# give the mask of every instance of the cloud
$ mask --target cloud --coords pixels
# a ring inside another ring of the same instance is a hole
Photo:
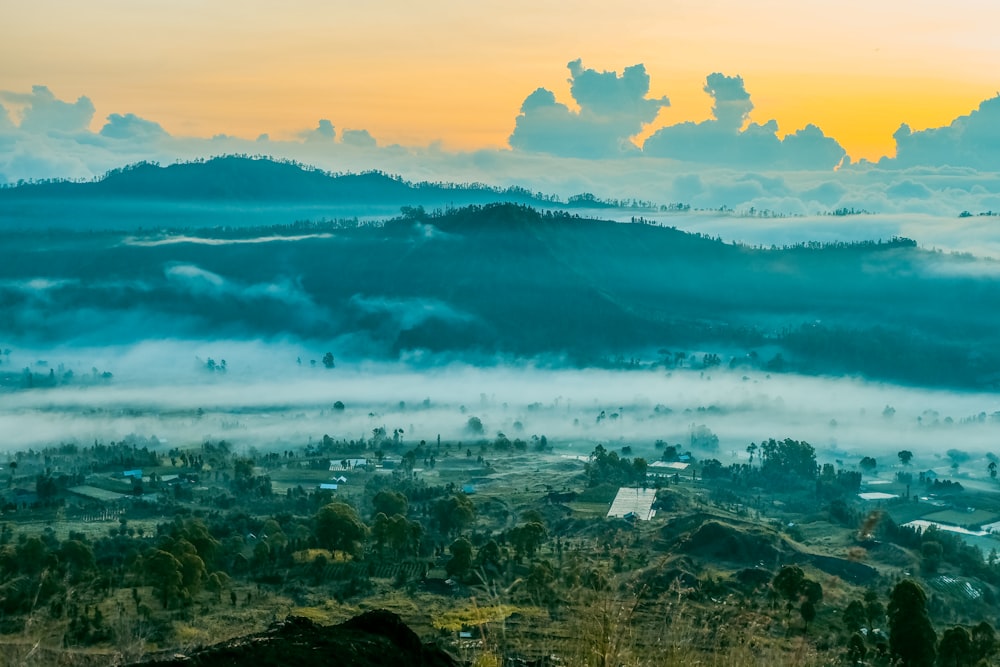
[[[914,132],[905,122],[893,135],[896,143],[896,157],[880,160],[881,166],[906,167],[918,165],[963,166],[992,171],[1000,170],[1000,95],[982,102],[978,108],[967,115],[958,117],[947,126]]]
[[[35,85],[30,93],[18,93],[10,91],[0,91],[0,101],[20,106],[22,110],[19,129],[26,132],[39,133],[59,132],[72,133],[87,131],[95,112],[94,106],[90,99],[84,96],[79,97],[73,104],[60,100],[45,86]]]
[[[736,167],[831,170],[844,159],[846,152],[834,139],[828,137],[816,126],[811,124],[782,139],[777,138],[778,126],[774,119],[762,124],[748,122],[754,108],[742,77],[713,73],[708,76],[703,90],[713,98],[713,118],[699,123],[686,122],[660,128],[643,143],[643,155],[671,158],[688,162]]]
[[[0,103],[0,134],[8,132],[15,128],[13,121],[12,121],[6,108]]]
[[[396,299],[380,297],[371,297],[357,294],[350,298],[350,305],[363,313],[388,318],[400,329],[411,329],[432,319],[455,323],[473,321],[472,315],[455,310],[450,304],[434,299],[419,298],[413,299]]]
[[[192,264],[174,263],[165,267],[164,274],[169,283],[191,294],[210,298],[243,301],[252,301],[269,300],[303,308],[306,312],[315,312],[316,306],[310,296],[299,287],[286,279],[278,282],[243,285],[228,279],[218,274]]]
[[[886,195],[895,199],[929,199],[934,195],[929,188],[923,184],[908,179],[892,185],[886,188]]]
[[[18,369],[42,359],[75,371],[77,383],[40,391],[8,392],[0,406],[3,451],[75,440],[82,443],[157,435],[162,442],[179,443],[225,438],[239,448],[255,446],[269,452],[323,437],[354,439],[375,427],[404,428],[407,443],[464,437],[463,428],[470,416],[479,417],[491,430],[526,439],[544,433],[559,455],[588,455],[598,441],[610,448],[630,444],[636,457],[658,458],[654,440],[688,443],[692,423],[703,423],[721,438],[719,451],[711,454],[726,462],[744,460],[747,443],[767,437],[804,439],[816,447],[820,462],[855,461],[868,454],[885,463],[894,460],[903,440],[924,466],[947,466],[934,458],[942,441],[961,441],[962,449],[981,454],[995,449],[996,422],[963,419],[997,409],[993,395],[926,390],[853,380],[737,372],[682,369],[667,375],[661,372],[548,369],[527,364],[474,367],[459,363],[437,367],[355,361],[335,346],[307,345],[293,341],[264,342],[217,338],[211,340],[177,339],[101,348],[14,349],[11,365]],[[228,374],[208,374],[195,358],[227,359]],[[309,359],[319,360],[328,348],[338,357],[334,371],[310,366]],[[112,382],[88,381],[94,367],[114,373]],[[620,413],[619,419],[597,421],[601,409]],[[892,420],[881,416],[886,404],[897,410]],[[337,399],[347,404],[343,412],[330,410]]]
[[[720,127],[737,132],[741,130],[746,123],[753,108],[749,93],[746,91],[742,76],[730,77],[717,72],[708,76],[703,90],[713,98],[714,102],[712,112]]]
[[[299,135],[305,142],[334,142],[336,139],[336,131],[334,126],[330,120],[326,119],[320,119],[316,128],[311,130],[306,130],[299,133]]]
[[[342,143],[348,145],[360,148],[375,148],[377,144],[375,139],[366,129],[356,130],[347,129],[342,132]]]
[[[184,264],[176,264],[167,267],[164,272],[168,281],[180,285],[194,293],[214,295],[219,295],[232,291],[229,287],[228,282],[218,274],[202,269],[194,265]]]
[[[781,137],[776,121],[754,122],[754,104],[742,78],[716,73],[706,78],[704,90],[713,100],[713,119],[698,123],[682,123],[658,129],[640,151],[629,139],[652,122],[667,100],[648,98],[649,78],[640,64],[619,73],[590,70],[577,61],[569,64],[572,96],[579,108],[560,102],[552,92],[541,87],[525,99],[511,140],[514,150],[449,151],[434,143],[426,146],[379,146],[365,129],[337,131],[329,119],[289,138],[189,137],[168,135],[155,121],[127,113],[111,114],[98,133],[86,128],[93,114],[87,97],[62,102],[45,86],[25,92],[0,92],[0,179],[87,179],[141,160],[166,164],[225,154],[267,154],[338,172],[380,170],[413,181],[479,182],[502,187],[516,186],[565,198],[587,191],[603,198],[637,199],[659,203],[681,202],[705,209],[729,208],[811,216],[842,208],[884,214],[931,214],[954,220],[960,212],[1000,211],[1000,179],[996,179],[1000,98],[985,101],[979,109],[945,127],[920,132],[898,131],[899,158],[850,164],[842,147],[813,124]],[[343,215],[368,215],[371,211],[343,211]]]
[[[123,245],[130,245],[140,247],[151,247],[186,244],[214,246],[235,245],[253,245],[265,243],[291,243],[304,240],[333,238],[333,234],[325,233],[281,236],[264,236],[248,238],[216,238],[179,235],[150,240],[140,239],[132,237],[123,240]],[[173,274],[185,277],[190,277],[201,274],[215,275],[193,267],[180,266],[182,267],[173,267]],[[172,270],[168,269],[168,276]]]
[[[650,79],[642,64],[626,67],[622,74],[585,68],[579,59],[569,63],[571,94],[579,108],[577,113],[564,104],[557,102],[554,93],[544,88],[538,88],[524,100],[509,141],[513,149],[569,157],[600,158],[638,152],[631,139],[656,118],[660,109],[669,106],[668,98],[648,98]]]
[[[167,133],[158,123],[144,119],[132,113],[125,114],[112,114],[108,116],[107,121],[100,131],[100,135],[114,139],[144,141],[148,141],[168,137]]]

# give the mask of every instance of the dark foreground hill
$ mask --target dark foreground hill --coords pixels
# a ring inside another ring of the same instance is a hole
[[[314,667],[333,665],[340,667],[382,667],[391,666],[424,667],[457,667],[458,662],[438,646],[422,643],[415,633],[396,615],[390,612],[378,610],[368,612],[336,626],[320,626],[302,617],[291,617],[266,632],[242,637],[171,659],[136,663],[132,666],[181,667]]]

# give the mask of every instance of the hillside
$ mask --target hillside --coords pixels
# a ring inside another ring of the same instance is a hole
[[[431,214],[417,207],[383,224],[305,223],[246,229],[224,228],[132,234],[113,232],[65,233],[8,232],[0,253],[0,340],[105,344],[164,338],[294,338],[314,342],[349,358],[394,357],[413,349],[451,355],[534,357],[552,354],[576,364],[622,363],[633,357],[670,366],[686,353],[685,366],[728,366],[819,373],[851,373],[926,385],[992,388],[1000,381],[1000,359],[994,346],[1000,288],[994,261],[924,251],[908,239],[767,249],[736,245],[651,224],[621,224],[509,204],[490,204]]]
[[[320,626],[305,618],[291,617],[265,632],[232,640],[219,645],[203,648],[169,660],[156,660],[133,663],[133,667],[145,665],[200,667],[221,667],[251,664],[263,667],[310,667],[330,664],[331,660],[341,667],[374,667],[384,665],[406,665],[416,667],[456,667],[457,661],[441,649],[431,645],[422,645],[418,636],[395,614],[381,610],[368,612],[335,626]]]
[[[397,214],[401,206],[448,207],[501,201],[537,205],[547,203],[546,199],[521,188],[500,189],[481,184],[413,183],[378,171],[333,174],[295,163],[240,156],[224,156],[202,161],[173,164],[165,167],[152,163],[140,163],[108,172],[102,178],[87,182],[53,181],[27,183],[0,189],[0,226],[7,228],[135,229],[159,226],[182,227],[246,226],[284,224],[297,220]]]

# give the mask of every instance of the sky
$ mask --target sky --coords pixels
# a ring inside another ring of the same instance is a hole
[[[991,31],[1000,19],[1000,6],[988,0],[927,1],[813,0],[602,2],[503,1],[356,2],[191,1],[41,0],[28,3],[5,3],[0,14],[0,89],[25,92],[44,84],[62,99],[91,98],[96,109],[91,129],[98,129],[109,113],[131,113],[157,122],[172,135],[205,137],[223,133],[251,139],[263,133],[286,139],[328,117],[336,127],[366,129],[384,144],[422,145],[435,141],[455,151],[506,147],[521,101],[540,85],[568,99],[566,62],[580,58],[588,68],[618,71],[641,62],[651,78],[651,94],[671,100],[651,126],[708,119],[712,102],[702,92],[705,77],[714,72],[743,77],[753,95],[757,122],[776,119],[780,135],[813,123],[838,140],[853,158],[875,160],[896,150],[891,135],[904,122],[915,130],[944,125],[999,90],[1000,43]]]
[[[586,191],[610,198],[636,197],[658,203],[685,202],[697,207],[770,210],[785,215],[821,215],[842,208],[881,213],[920,213],[947,216],[1000,210],[1000,44],[992,32],[1000,19],[1000,5],[989,0],[913,1],[826,0],[666,0],[617,3],[436,0],[427,2],[212,1],[39,0],[0,6],[0,183],[47,178],[91,178],[138,160],[170,162],[236,152],[290,158],[333,171],[381,169],[415,181],[477,181],[567,196]]]

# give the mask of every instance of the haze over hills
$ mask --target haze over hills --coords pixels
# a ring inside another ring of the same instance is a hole
[[[504,189],[479,184],[413,183],[377,171],[335,174],[287,161],[241,156],[227,156],[163,166],[153,163],[140,163],[109,172],[99,179],[83,182],[57,180],[27,183],[0,189],[0,224],[8,228],[130,229],[161,225],[174,227],[270,225],[320,217],[386,216],[396,214],[403,205],[436,208],[502,201],[538,205],[561,205],[557,201],[516,186]],[[597,204],[586,198],[575,203]]]
[[[821,373],[852,373],[931,386],[995,387],[1000,377],[1000,360],[994,348],[1000,277],[996,261],[925,251],[908,238],[763,249],[732,244],[643,221],[621,224],[504,202],[427,213],[424,203],[530,199],[528,193],[471,186],[413,185],[379,174],[335,177],[271,161],[229,157],[200,164],[132,167],[91,183],[45,183],[0,190],[5,232],[13,240],[0,247],[0,338],[22,344],[124,344],[153,339],[290,339],[311,341],[353,358],[394,358],[420,350],[436,358],[550,357],[581,366],[637,358],[672,364],[677,352],[699,352],[699,363]],[[302,212],[331,220],[330,205],[405,209],[387,222],[294,222]],[[48,215],[41,203],[64,212],[67,226],[89,230],[86,234],[32,233],[59,223],[26,224],[28,217]],[[134,234],[96,230],[159,227],[186,227],[187,231]]]

